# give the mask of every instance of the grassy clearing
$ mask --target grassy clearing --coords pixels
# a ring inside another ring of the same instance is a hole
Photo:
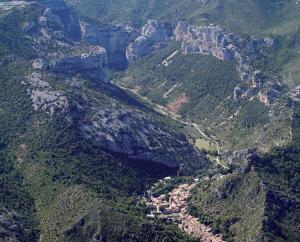
[[[196,147],[200,150],[205,150],[207,152],[213,152],[217,151],[214,146],[210,144],[211,143],[204,139],[196,139],[195,144]]]

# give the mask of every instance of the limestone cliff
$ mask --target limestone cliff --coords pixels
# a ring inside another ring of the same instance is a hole
[[[181,171],[185,174],[191,174],[196,171],[202,169],[208,162],[206,157],[195,150],[187,141],[184,136],[176,134],[164,127],[158,125],[149,117],[141,112],[133,111],[128,108],[119,109],[115,108],[100,109],[95,107],[91,119],[81,125],[81,129],[86,137],[97,145],[105,149],[125,155],[131,159],[152,161],[164,164],[171,167],[181,167]]]
[[[104,68],[107,64],[107,54],[105,49],[99,46],[91,46],[85,47],[81,46],[73,49],[70,53],[64,54],[60,57],[54,60],[50,63],[50,67],[53,71],[58,73],[73,74],[77,74],[82,75],[89,78],[93,78],[95,80],[106,81],[107,78],[105,73]]]
[[[81,40],[81,34],[79,22],[79,19],[62,0],[57,0],[59,1],[42,0],[40,4],[44,4],[46,8],[43,13],[39,18],[39,24],[48,32],[53,34],[61,39],[67,39],[71,41],[75,41],[77,42]]]
[[[269,38],[262,39],[252,36],[244,38],[237,34],[227,32],[219,26],[210,25],[198,26],[194,26],[182,21],[176,23],[164,22],[149,20],[147,24],[142,28],[140,36],[132,43],[127,47],[126,54],[128,62],[132,62],[144,56],[165,46],[172,41],[176,41],[181,43],[181,50],[183,54],[194,54],[211,55],[224,61],[231,60],[237,62],[237,70],[239,74],[241,82],[241,87],[237,87],[234,91],[234,98],[252,98],[257,91],[262,89],[264,93],[268,94],[273,89],[277,92],[276,97],[279,93],[271,82],[267,82],[267,77],[259,70],[255,69],[251,63],[255,59],[262,55],[263,51],[273,45],[273,40]],[[266,103],[268,105],[275,95],[268,95]]]
[[[245,98],[251,97],[251,89],[263,86],[266,81],[264,76],[260,70],[256,70],[251,64],[251,61],[261,55],[264,49],[273,45],[273,40],[268,38],[262,39],[251,36],[250,38],[245,39],[236,34],[227,32],[220,27],[212,25],[195,27],[183,22],[178,22],[177,26],[175,27],[174,34],[176,41],[182,42],[182,52],[185,54],[196,53],[206,55],[211,55],[217,58],[225,61],[228,60],[235,60],[237,64],[237,70],[240,76],[241,81],[247,85],[250,89],[242,90],[239,86],[234,92],[235,100],[241,96]]]
[[[156,50],[161,48],[165,46],[167,41],[171,40],[173,28],[171,23],[165,22],[160,22],[152,20],[149,20],[147,24],[142,28],[140,36],[136,38],[134,42],[130,44],[126,50],[126,55],[128,62],[131,62]]]
[[[205,156],[196,151],[183,136],[160,124],[154,119],[152,115],[139,109],[142,105],[131,106],[129,95],[108,82],[107,68],[121,69],[127,67],[126,48],[137,36],[138,32],[129,26],[117,26],[101,25],[90,22],[79,21],[78,17],[64,6],[60,1],[42,1],[45,5],[42,9],[41,14],[34,23],[24,23],[23,30],[31,41],[37,51],[36,57],[32,59],[30,73],[23,81],[26,86],[28,95],[31,99],[33,110],[37,112],[44,112],[51,116],[63,114],[67,119],[76,114],[77,126],[83,138],[89,140],[93,145],[112,153],[116,153],[131,160],[155,162],[174,168],[181,168],[181,173],[190,174],[203,168],[208,162]],[[170,24],[151,21],[142,30],[141,34],[151,42],[164,41],[170,39],[173,29]],[[92,94],[80,85],[86,81],[90,81],[105,98],[111,97],[106,103],[95,102],[95,97],[89,98]],[[58,78],[62,85],[56,85]],[[63,18],[66,13],[66,19]]]
[[[119,70],[121,70],[127,67],[127,62],[125,53],[127,46],[138,36],[138,32],[130,26],[122,25],[124,26],[103,25],[99,25],[82,21],[81,24],[82,40],[88,44],[101,46],[105,48],[107,52],[108,56],[108,67]]]

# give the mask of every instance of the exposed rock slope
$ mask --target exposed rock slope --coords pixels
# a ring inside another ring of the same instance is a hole
[[[154,51],[159,49],[165,46],[167,41],[171,40],[173,29],[172,24],[168,22],[160,22],[152,20],[149,20],[147,24],[142,28],[140,36],[132,43],[131,42],[126,51],[126,56],[128,61],[131,62]]]
[[[81,21],[82,40],[87,43],[93,45],[99,45],[105,48],[107,52],[108,56],[108,66],[117,70],[121,70],[127,67],[127,62],[126,58],[125,51],[128,45],[137,37],[138,33],[135,29],[128,25],[119,26],[105,25],[99,25],[92,23]]]
[[[255,94],[253,90],[262,88],[262,91],[257,98],[269,106],[270,101],[280,96],[280,92],[275,89],[275,83],[270,82],[266,76],[259,70],[255,70],[251,63],[254,59],[259,57],[265,49],[273,46],[273,40],[269,38],[262,39],[251,36],[249,39],[244,39],[237,34],[228,33],[220,27],[212,25],[202,26],[197,27],[181,21],[175,24],[168,22],[161,22],[149,20],[147,24],[142,28],[140,36],[132,43],[128,47],[126,51],[127,61],[132,62],[135,60],[160,49],[170,43],[170,41],[175,40],[182,43],[181,50],[183,54],[194,54],[211,55],[224,61],[233,60],[237,62],[237,70],[240,76],[241,84],[234,91],[234,95],[235,99],[242,97],[250,99]]]
[[[110,152],[115,152],[134,160],[158,162],[171,167],[179,168],[186,174],[202,169],[208,162],[205,156],[195,150],[182,135],[178,135],[170,129],[161,125],[150,114],[122,102],[129,102],[130,97],[120,90],[108,82],[106,70],[115,67],[118,63],[126,66],[125,51],[126,46],[136,37],[136,31],[128,26],[102,26],[90,23],[80,22],[78,17],[74,14],[61,2],[44,1],[45,6],[42,15],[38,17],[38,21],[32,24],[36,27],[30,30],[24,29],[37,51],[38,58],[32,60],[32,66],[33,72],[27,76],[25,83],[28,87],[28,91],[35,111],[45,112],[51,115],[62,113],[68,117],[79,113],[78,129],[82,132],[82,137],[91,141],[95,145]],[[116,96],[110,99],[111,104],[95,104],[94,98],[90,98],[83,87],[81,79],[87,79],[108,94]],[[161,33],[157,34],[154,29],[144,28],[143,33],[150,38],[161,40],[162,36],[169,35],[165,30],[166,25],[161,25]],[[64,82],[63,88],[59,87],[55,81],[57,77]],[[74,86],[78,88],[76,98],[72,90]]]
[[[85,123],[81,127],[87,138],[94,141],[102,148],[117,152],[124,154],[133,159],[155,161],[173,167],[177,167],[181,166],[182,170],[185,174],[192,173],[192,170],[199,170],[208,162],[204,156],[195,152],[192,147],[190,147],[184,137],[173,133],[169,130],[163,127],[159,127],[155,123],[150,121],[148,117],[141,113],[133,111],[127,108],[119,109],[109,108],[111,109],[95,109],[93,112],[93,116],[89,122]]]

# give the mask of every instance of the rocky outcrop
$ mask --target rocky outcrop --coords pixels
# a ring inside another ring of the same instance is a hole
[[[243,92],[242,88],[238,87],[235,87],[234,90],[234,100],[237,100],[243,93]]]
[[[43,14],[39,17],[38,24],[42,38],[40,38],[40,42],[45,43],[45,41],[56,39],[64,44],[68,44],[81,42],[87,45],[100,46],[106,50],[107,54],[107,63],[109,67],[119,70],[123,70],[127,67],[126,52],[126,47],[137,37],[138,33],[135,29],[127,25],[113,26],[115,25],[105,25],[97,24],[91,21],[81,21],[77,15],[61,0],[56,1],[52,0],[41,0],[41,2],[45,7]],[[23,29],[26,33],[30,29],[31,23],[26,23]]]
[[[48,63],[44,60],[40,58],[36,59],[32,62],[32,68],[35,69],[40,70],[44,70],[48,67]]]
[[[253,36],[248,39],[243,39],[238,34],[228,33],[220,27],[212,25],[195,27],[185,22],[179,22],[175,28],[174,33],[176,40],[182,42],[182,50],[184,54],[197,53],[207,55],[212,55],[221,60],[235,60],[237,63],[237,67],[241,80],[256,83],[253,85],[260,85],[262,80],[259,76],[260,71],[255,71],[252,66],[249,65],[250,61],[257,57],[265,47],[267,47],[273,44],[272,39],[261,39],[253,37]]]
[[[30,4],[32,3],[25,1],[4,1],[6,2],[1,2],[0,5],[0,11],[9,11],[15,8],[17,8],[21,9],[25,7]]]
[[[278,90],[271,88],[266,89],[268,90],[263,91],[259,91],[258,95],[257,95],[259,100],[267,106],[273,101],[277,98],[281,96],[281,94]]]
[[[179,22],[175,28],[174,33],[176,40],[182,42],[182,49],[183,53],[187,54],[192,53],[197,53],[201,54],[212,55],[220,59],[225,60],[234,59],[234,46],[229,44],[227,40],[229,36],[224,36],[222,29],[217,27],[211,26],[205,26],[197,27],[191,26],[187,23],[183,22]]]
[[[46,8],[43,13],[39,18],[39,25],[43,27],[48,33],[50,33],[59,39],[65,39],[77,42],[81,40],[81,33],[79,19],[62,0],[52,1],[54,0],[41,0],[40,2],[46,6]]]
[[[76,85],[77,76],[99,82],[98,86],[102,91],[115,98],[108,107],[104,105],[101,109],[91,101],[83,98],[81,107],[76,110],[80,115],[79,128],[86,139],[90,140],[94,145],[111,152],[121,154],[130,159],[161,163],[167,166],[180,169],[183,174],[190,174],[198,171],[208,164],[206,157],[195,150],[182,135],[178,135],[167,128],[160,125],[149,115],[141,111],[135,110],[138,106],[125,95],[115,88],[113,84],[107,83],[105,68],[111,64],[110,60],[116,57],[116,63],[126,61],[125,51],[127,44],[136,37],[136,33],[133,29],[123,26],[98,26],[91,23],[81,23],[82,41],[78,42],[65,38],[65,34],[60,35],[57,31],[67,31],[60,19],[60,13],[56,12],[57,6],[55,2],[51,6],[47,0],[47,7],[39,21],[36,34],[32,38],[38,53],[38,57],[32,61],[32,67],[34,71],[24,82],[32,101],[33,110],[45,112],[51,116],[58,112],[68,115],[68,112],[78,100],[74,93],[68,93],[70,89],[58,89],[51,85],[51,80],[58,75],[61,80],[65,80],[65,84]],[[148,25],[142,29],[143,36],[155,43],[169,39],[172,33],[170,25],[149,21]],[[121,105],[117,107],[113,105],[117,103]],[[84,96],[84,92],[78,95]],[[77,103],[73,107],[77,108]],[[88,114],[86,118],[82,117]]]
[[[174,25],[172,23],[150,20],[142,29],[140,36],[132,43],[128,47],[126,51],[127,61],[131,62],[167,45],[172,39],[182,43],[181,50],[183,54],[194,54],[211,55],[224,61],[231,60],[237,62],[237,69],[243,86],[234,88],[234,98],[236,101],[239,97],[252,99],[254,93],[252,89],[260,88],[269,86],[266,82],[267,77],[259,70],[256,70],[250,63],[255,59],[267,48],[273,45],[273,40],[269,38],[262,39],[252,36],[248,38],[243,38],[237,34],[227,32],[219,26],[210,25],[202,26],[194,26],[180,21]]]
[[[27,91],[32,101],[32,106],[35,111],[42,111],[47,113],[52,116],[56,111],[65,112],[68,108],[69,104],[66,95],[61,91],[53,90],[49,84],[46,80],[47,77],[44,76],[40,73],[35,72],[28,76],[26,82],[24,82],[24,85],[27,85]]]
[[[166,46],[166,42],[170,40],[173,34],[173,28],[171,23],[167,22],[160,22],[152,20],[149,20],[147,24],[142,28],[140,36],[132,43],[128,47],[126,51],[126,55],[128,62],[132,62],[137,59],[163,47]]]
[[[249,172],[262,164],[262,159],[257,153],[256,149],[242,149],[240,150],[229,151],[229,152],[223,154],[223,157],[227,164],[234,166],[238,166],[239,168],[235,171],[239,174],[244,174]]]
[[[75,48],[68,53],[64,53],[58,58],[50,62],[50,67],[53,71],[57,73],[72,74],[82,75],[86,77],[91,78],[95,80],[106,81],[106,74],[104,69],[107,64],[107,54],[105,49],[99,46],[91,46],[83,47],[85,46],[80,46]]]
[[[300,102],[300,85],[297,86],[292,90],[291,91],[289,94],[292,99],[297,102]]]
[[[82,124],[81,129],[83,132],[85,137],[94,142],[99,146],[105,149],[123,154],[132,159],[159,162],[171,167],[182,167],[181,171],[187,173],[189,168],[193,169],[193,173],[204,167],[207,163],[205,156],[198,154],[183,136],[174,133],[169,130],[150,121],[148,117],[139,113],[126,108],[118,109],[109,108],[103,109],[95,110],[93,117],[87,122]],[[192,165],[184,165],[184,161]]]
[[[212,25],[195,27],[183,22],[178,22],[177,26],[175,27],[174,34],[176,41],[182,42],[182,51],[184,54],[195,53],[206,55],[211,55],[222,60],[234,60],[237,64],[237,70],[244,87],[236,87],[234,90],[234,99],[236,100],[241,97],[244,98],[252,99],[254,94],[254,89],[261,88],[265,88],[266,96],[258,95],[258,99],[267,105],[269,105],[272,96],[279,96],[280,94],[270,83],[266,83],[267,78],[260,70],[256,70],[251,64],[252,60],[256,59],[264,50],[274,44],[272,39],[268,38],[262,39],[252,36],[249,38],[245,39],[236,34],[226,32],[225,30],[217,26]],[[247,84],[248,88],[244,88]]]
[[[127,66],[126,53],[126,49],[129,44],[138,36],[138,32],[130,26],[119,26],[99,25],[85,22],[81,22],[82,40],[87,43],[93,45],[98,45],[103,47],[106,49],[108,57],[108,67],[113,68],[119,70],[125,69]]]
[[[204,26],[194,26],[187,24],[189,23],[179,21],[175,26],[169,22],[160,22],[152,20],[149,20],[147,24],[143,27],[140,35],[127,49],[127,58],[129,62],[148,54],[155,50],[155,47],[162,45],[172,39],[182,43],[182,51],[184,54],[197,53],[207,55],[212,55],[219,59],[226,60],[236,60],[238,64],[238,69],[241,75],[241,80],[247,80],[258,74],[248,65],[250,59],[256,58],[263,48],[272,45],[273,41],[270,39],[261,39],[253,37],[246,40],[236,34],[228,33],[223,29],[217,26],[212,25]]]
[[[256,156],[256,150],[254,149],[243,149],[239,150],[235,150],[230,152],[228,152],[224,154],[224,158],[228,164],[240,164],[244,162],[248,162],[252,157]]]
[[[49,70],[59,74],[72,75],[79,75],[86,78],[90,78],[99,81],[106,81],[107,79],[105,68],[107,65],[107,50],[101,46],[87,44],[81,41],[81,28],[79,18],[67,7],[63,1],[42,0],[41,4],[44,8],[42,14],[38,19],[37,23],[25,22],[23,25],[23,31],[33,39],[34,47],[37,50],[38,58],[32,61],[32,65],[33,69],[44,71]]]

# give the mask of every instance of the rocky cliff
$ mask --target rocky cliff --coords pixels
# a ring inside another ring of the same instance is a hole
[[[217,26],[212,25],[202,26],[193,26],[185,22],[180,21],[175,23],[150,20],[141,28],[140,33],[129,25],[112,26],[108,25],[100,25],[91,21],[80,21],[78,17],[71,12],[64,4],[53,3],[52,1],[47,1],[47,7],[39,19],[40,30],[44,39],[38,41],[45,42],[45,39],[54,38],[61,42],[72,41],[84,43],[88,45],[96,45],[92,50],[83,50],[82,44],[70,47],[73,51],[77,48],[77,53],[73,56],[69,54],[58,58],[50,59],[51,65],[56,72],[63,72],[84,73],[93,78],[106,81],[104,67],[122,70],[126,68],[128,63],[132,62],[141,57],[165,47],[170,41],[177,41],[182,43],[181,50],[184,54],[193,54],[211,55],[224,61],[231,60],[236,61],[241,84],[233,90],[233,96],[235,100],[242,98],[252,99],[254,95],[262,102],[268,105],[276,98],[281,95],[276,88],[261,71],[254,68],[251,64],[254,59],[261,55],[264,50],[273,45],[273,40],[268,38],[262,39],[254,37],[243,38],[237,34],[227,32],[223,29]],[[23,27],[26,29],[33,29],[33,24],[28,23]],[[98,51],[102,47],[101,53],[94,52],[97,47]]]
[[[237,69],[242,84],[234,90],[234,98],[252,98],[254,94],[259,92],[256,90],[263,90],[257,97],[268,106],[270,101],[281,95],[276,89],[272,83],[268,82],[267,77],[259,70],[255,69],[251,63],[255,59],[262,55],[263,51],[274,44],[272,39],[268,38],[263,39],[252,36],[244,38],[237,34],[227,32],[219,26],[210,25],[202,26],[194,26],[180,21],[175,24],[150,20],[142,29],[140,36],[132,43],[128,47],[126,51],[127,61],[131,62],[163,47],[173,40],[182,43],[181,48],[182,53],[187,54],[194,54],[211,55],[224,61],[233,60],[237,63]],[[260,98],[263,94],[264,98]]]
[[[38,17],[36,21],[27,21],[22,24],[22,31],[31,39],[38,56],[32,63],[33,69],[43,71],[47,70],[55,73],[67,75],[79,75],[99,81],[106,81],[107,79],[105,69],[107,65],[107,50],[101,46],[88,44],[82,41],[82,35],[80,22],[78,16],[71,11],[62,1],[41,1],[40,7],[42,11],[42,15]]]
[[[46,0],[41,0],[41,4],[45,5],[46,8],[43,13],[39,18],[39,24],[46,30],[56,36],[60,38],[65,38],[71,41],[75,41],[77,42],[81,40],[81,34],[79,22],[79,19],[70,9],[64,2],[60,0],[56,1]]]
[[[82,20],[81,24],[82,40],[87,43],[93,45],[98,45],[103,47],[106,49],[108,56],[108,67],[119,70],[124,70],[127,66],[126,54],[125,56],[127,46],[137,37],[138,33],[135,29],[130,26],[126,25],[115,26],[105,25],[98,25],[93,23],[83,22]]]
[[[68,118],[76,114],[78,125],[82,138],[89,140],[93,145],[110,152],[119,154],[130,159],[141,161],[157,162],[173,168],[179,168],[186,174],[202,169],[208,162],[205,156],[197,152],[183,136],[160,124],[150,115],[140,109],[130,103],[130,99],[124,92],[108,82],[106,70],[110,68],[121,69],[127,67],[126,48],[137,36],[138,32],[128,26],[106,26],[88,22],[79,21],[78,17],[64,6],[60,1],[43,1],[42,10],[42,16],[38,16],[37,21],[24,23],[23,31],[31,40],[37,52],[36,57],[31,62],[31,73],[25,78],[23,82],[31,99],[33,109],[37,112],[44,112],[51,116],[62,114]],[[142,29],[143,36],[153,41],[167,40],[172,34],[171,24],[149,21],[148,26]],[[88,91],[81,86],[83,80],[89,81],[99,88],[98,92],[105,96],[104,100],[110,96],[109,101],[100,104],[90,97],[92,91]],[[62,82],[63,88],[57,84],[57,78]]]
[[[267,78],[260,70],[256,70],[251,64],[253,60],[259,57],[265,49],[273,45],[273,40],[269,38],[262,39],[252,36],[246,39],[243,38],[237,34],[227,32],[223,29],[217,26],[212,25],[196,27],[180,21],[175,28],[174,33],[176,41],[182,42],[182,52],[185,54],[196,53],[206,55],[211,55],[224,61],[229,60],[235,60],[237,64],[237,68],[243,88],[237,87],[234,91],[234,98],[237,99],[241,97],[244,98],[252,98],[256,89],[263,87],[265,87],[264,91],[266,100],[262,100],[258,94],[258,99],[268,105],[273,97],[277,97],[281,94],[271,86],[268,82]],[[273,92],[276,92],[276,95],[272,95]]]
[[[159,49],[165,46],[167,41],[171,40],[173,29],[172,24],[168,22],[161,22],[150,20],[148,22],[142,29],[139,37],[135,39],[135,41],[131,43],[126,50],[126,55],[128,62],[131,62],[154,51]]]
[[[161,163],[171,167],[181,167],[181,171],[185,174],[190,174],[197,170],[202,169],[208,162],[205,156],[195,151],[188,143],[184,136],[178,135],[166,128],[158,125],[149,117],[142,113],[134,111],[128,108],[121,108],[123,109],[113,108],[103,109],[95,108],[93,115],[88,121],[82,124],[81,128],[86,138],[92,141],[98,146],[111,151],[120,153],[132,159],[139,160],[146,160]]]
[[[106,74],[104,70],[107,64],[107,52],[103,47],[99,46],[81,46],[70,50],[70,53],[65,53],[61,56],[50,62],[50,67],[54,72],[68,74],[75,74],[82,75],[86,77],[91,78],[94,80],[106,81],[107,79]]]

